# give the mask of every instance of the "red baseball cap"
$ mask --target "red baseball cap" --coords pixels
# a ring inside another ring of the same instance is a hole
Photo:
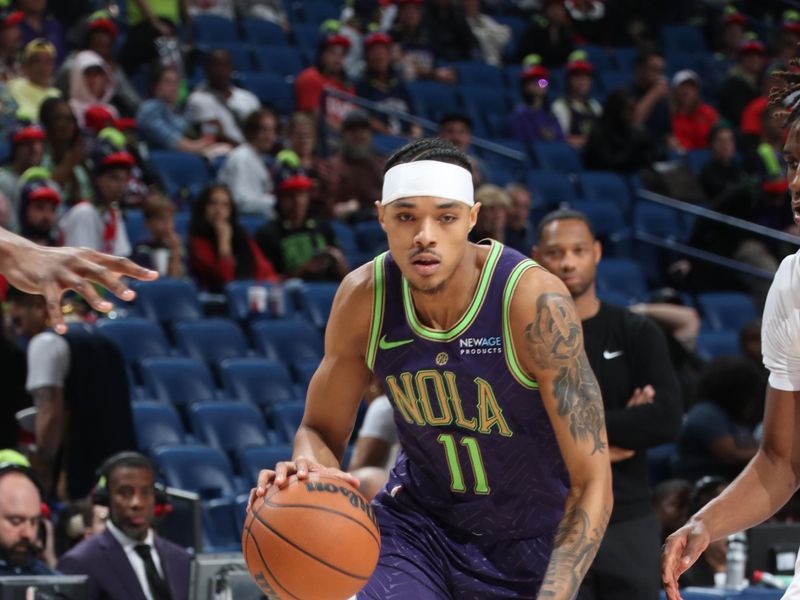
[[[89,31],[102,30],[107,31],[113,38],[117,37],[119,32],[116,24],[111,19],[105,18],[97,18],[89,21]]]
[[[369,48],[375,45],[383,44],[389,46],[392,44],[392,40],[391,36],[384,32],[375,32],[366,36],[364,42],[365,48]]]
[[[20,24],[24,20],[25,16],[22,11],[16,10],[18,11],[0,11],[0,25],[4,28],[12,27]]]
[[[11,136],[11,140],[12,144],[18,144],[31,141],[44,141],[46,138],[46,134],[39,126],[30,124],[22,127],[13,132]]]

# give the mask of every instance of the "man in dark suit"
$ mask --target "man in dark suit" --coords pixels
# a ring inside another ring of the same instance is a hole
[[[101,469],[106,487],[100,487],[95,493],[95,502],[102,503],[107,498],[109,509],[109,520],[106,530],[101,534],[84,541],[61,557],[57,567],[63,574],[88,574],[90,583],[90,599],[95,600],[188,600],[190,556],[184,549],[156,535],[151,526],[154,516],[156,494],[155,481],[155,469],[151,461],[143,455],[132,452],[124,452],[110,458]]]

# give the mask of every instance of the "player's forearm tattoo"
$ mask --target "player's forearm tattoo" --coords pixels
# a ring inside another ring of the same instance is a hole
[[[538,598],[573,598],[598,549],[611,514],[606,509],[602,522],[593,527],[588,512],[579,507],[573,507],[564,514],[557,530],[551,555]]]
[[[575,441],[589,440],[593,444],[592,452],[603,451],[606,446],[602,434],[604,427],[604,413],[599,386],[584,352],[581,325],[571,300],[566,294],[546,293],[538,297],[536,320],[526,326],[526,337],[530,355],[542,367],[556,371],[553,383],[553,393],[558,402],[558,414],[568,421],[571,435]]]

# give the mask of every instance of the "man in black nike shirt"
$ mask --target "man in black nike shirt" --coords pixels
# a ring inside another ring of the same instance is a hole
[[[578,594],[577,600],[658,600],[660,587],[659,568],[660,530],[651,507],[646,456],[647,449],[676,439],[681,420],[681,391],[671,363],[664,334],[655,323],[624,308],[606,304],[598,299],[595,288],[596,267],[602,257],[602,249],[586,216],[571,209],[560,209],[548,214],[540,221],[534,257],[540,264],[561,278],[569,290],[583,324],[585,351],[602,390],[611,455],[615,505],[603,542]]]

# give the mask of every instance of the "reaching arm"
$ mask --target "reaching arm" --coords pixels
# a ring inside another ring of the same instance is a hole
[[[511,319],[517,347],[527,349],[519,353],[523,368],[536,379],[570,477],[570,488],[563,516],[559,524],[543,584],[538,595],[539,599],[572,600],[596,553],[608,523],[612,509],[611,474],[600,389],[584,352],[581,323],[567,290],[557,278],[538,269],[531,269],[524,274],[512,300]],[[535,309],[530,299],[535,299]]]
[[[90,282],[98,283],[123,300],[132,300],[136,295],[120,279],[123,275],[143,280],[151,280],[158,277],[158,273],[139,266],[127,259],[108,255],[84,248],[52,248],[37,245],[0,227],[0,274],[4,275],[12,285],[26,292],[43,295],[47,303],[48,315],[58,333],[66,331],[61,308],[61,294],[69,288],[81,294],[96,311],[108,312],[113,305],[99,296]]]
[[[756,525],[771,516],[789,500],[800,484],[800,439],[797,434],[800,429],[800,392],[781,391],[769,386],[767,392],[764,425],[764,436],[761,446],[753,459],[727,489],[690,519],[687,524],[668,538],[662,558],[662,576],[669,600],[679,599],[677,578],[694,563],[710,542]]]

